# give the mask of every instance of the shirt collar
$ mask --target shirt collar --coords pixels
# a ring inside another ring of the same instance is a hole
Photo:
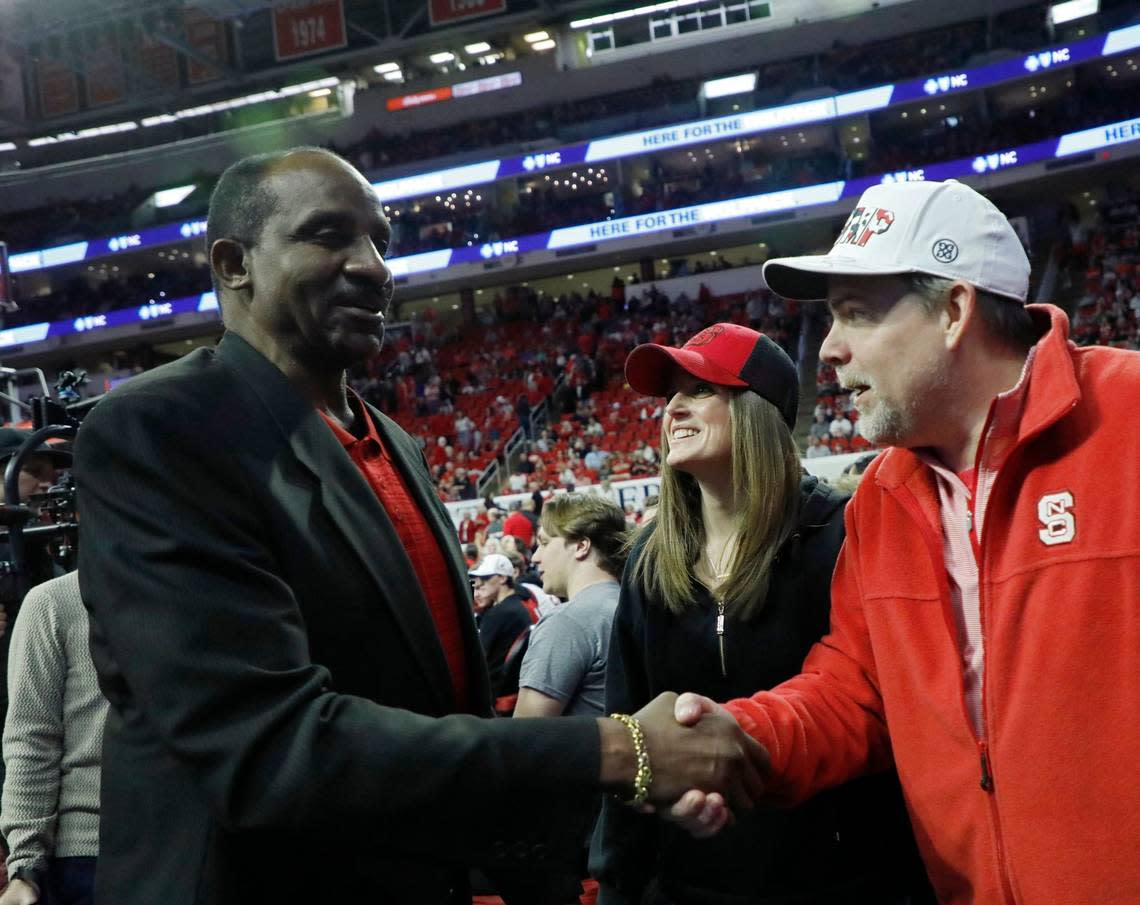
[[[349,387],[347,394],[349,404],[355,416],[363,419],[366,426],[366,434],[362,437],[358,438],[348,431],[337,421],[324,411],[317,409],[320,415],[329,426],[336,437],[346,449],[350,449],[357,444],[372,441],[380,450],[384,449],[383,443],[377,430],[375,423],[363,402],[355,391]]]

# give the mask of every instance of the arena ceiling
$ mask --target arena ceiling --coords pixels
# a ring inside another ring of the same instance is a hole
[[[214,18],[232,22],[239,27],[267,16],[275,3],[268,0],[102,0],[98,3],[82,0],[5,0],[0,6],[0,40],[25,46],[45,39],[62,37],[88,29],[140,28],[159,33],[178,20],[184,8],[196,8]],[[431,28],[428,20],[426,0],[343,0],[350,31],[376,42],[409,36]],[[562,14],[599,6],[598,0],[508,0],[506,17],[543,15],[555,18]],[[625,4],[618,2],[608,5],[620,8]],[[290,0],[276,0],[277,6]]]
[[[619,8],[628,3],[599,0],[506,0],[503,13],[466,19],[441,27],[432,25],[428,14],[429,0],[343,0],[347,43],[342,49],[284,64],[275,57],[271,14],[275,5],[305,2],[295,0],[175,0],[0,0],[0,56],[19,61],[27,71],[39,60],[50,60],[83,76],[85,56],[93,45],[108,42],[119,48],[135,48],[145,41],[158,42],[174,50],[186,64],[208,64],[221,71],[222,78],[206,89],[258,86],[294,69],[340,74],[381,57],[413,54],[438,42],[440,37],[472,36],[523,28],[532,22],[556,23],[584,11]],[[230,51],[223,65],[205,57],[186,37],[185,17],[194,10],[225,23]],[[127,94],[123,107],[162,101],[163,91],[125,49],[121,58],[126,71]],[[19,125],[0,112],[8,127]],[[195,88],[181,93],[202,93]]]

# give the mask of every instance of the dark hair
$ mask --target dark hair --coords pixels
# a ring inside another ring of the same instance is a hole
[[[1010,349],[1025,353],[1039,340],[1041,332],[1022,302],[975,288],[978,311],[989,335],[993,337]],[[945,278],[918,273],[906,275],[910,290],[921,297],[924,310],[932,314],[948,294],[953,281]]]
[[[231,239],[251,248],[259,241],[266,222],[277,209],[278,199],[265,185],[269,171],[287,157],[299,153],[323,154],[343,161],[339,156],[325,149],[313,146],[302,146],[294,148],[249,156],[239,160],[223,171],[211,194],[207,218],[206,245],[207,259],[215,242],[220,239]],[[219,288],[215,277],[214,288],[220,299]]]

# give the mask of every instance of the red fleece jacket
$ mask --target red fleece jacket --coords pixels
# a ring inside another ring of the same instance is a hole
[[[1133,905],[1140,902],[1140,435],[1133,415],[1140,402],[1140,353],[1104,348],[1078,348],[1068,342],[1067,317],[1052,306],[1030,306],[1036,317],[1051,319],[1051,329],[1039,343],[1015,448],[997,475],[978,549],[984,646],[983,740],[975,736],[964,703],[961,661],[938,525],[938,494],[931,471],[909,450],[894,448],[874,462],[846,512],[847,538],[833,578],[832,631],[812,649],[801,674],[775,689],[727,705],[744,728],[771,750],[773,799],[797,800],[894,759],[927,867],[941,901],[952,905]]]

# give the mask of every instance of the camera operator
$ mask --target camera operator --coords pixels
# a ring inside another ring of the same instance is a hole
[[[42,497],[57,481],[60,469],[70,464],[70,453],[45,444],[40,450],[25,458],[19,476],[19,499],[11,503],[27,502],[37,515],[42,508]],[[32,431],[10,428],[0,428],[0,474],[25,441],[32,435]],[[0,502],[7,502],[4,498],[5,488],[0,480]]]
[[[20,602],[19,587],[26,588],[62,573],[61,569],[56,568],[46,547],[29,551],[25,580],[21,586],[15,571],[10,543],[6,533],[0,541],[0,576],[0,676],[6,676],[8,656],[8,622],[13,617]],[[56,484],[62,469],[70,465],[71,457],[68,451],[45,444],[34,453],[25,457],[19,474],[18,499],[6,501],[4,482],[0,479],[0,503],[14,505],[26,503],[32,511],[32,522],[38,521],[44,509],[48,490]],[[0,478],[9,461],[32,435],[32,431],[5,427],[0,429]],[[6,715],[8,699],[7,683],[4,681],[0,701],[0,721]],[[4,775],[0,769],[0,782]]]

